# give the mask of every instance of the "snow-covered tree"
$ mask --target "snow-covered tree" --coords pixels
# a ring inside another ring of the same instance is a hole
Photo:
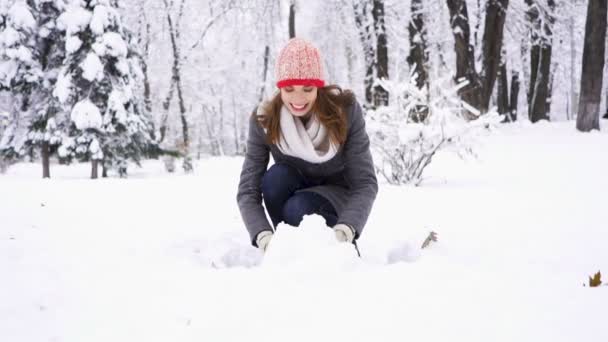
[[[138,163],[142,157],[159,152],[151,136],[151,127],[149,119],[135,108],[137,101],[133,90],[135,69],[138,63],[132,60],[128,45],[128,33],[123,26],[118,10],[118,1],[102,0],[72,1],[59,19],[60,27],[66,31],[66,59],[55,89],[55,94],[69,110],[71,123],[69,131],[69,138],[60,147],[60,154],[63,158],[93,161],[91,178],[97,178],[97,164],[102,161],[104,169],[117,169],[120,175],[126,175],[126,167],[128,159]]]
[[[8,124],[0,141],[0,158],[11,159],[18,158],[22,151],[28,125],[31,120],[30,113],[31,94],[40,77],[40,67],[35,58],[35,44],[34,33],[36,29],[36,21],[32,13],[32,8],[23,0],[17,0],[10,2],[4,2],[0,7],[0,91],[8,91],[11,95],[13,104]]]
[[[37,22],[36,32],[34,36],[36,43],[36,57],[40,70],[40,81],[35,88],[35,92],[32,96],[32,118],[25,143],[28,154],[33,154],[35,150],[39,150],[42,161],[43,171],[43,178],[50,177],[50,156],[56,152],[66,128],[67,122],[57,98],[53,96],[53,90],[57,81],[57,77],[65,56],[65,41],[63,33],[57,28],[57,21],[66,4],[66,0],[36,0],[32,2],[35,7],[33,8]]]

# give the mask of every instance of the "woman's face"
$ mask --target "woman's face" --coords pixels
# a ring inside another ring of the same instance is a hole
[[[293,115],[298,117],[305,116],[312,108],[317,97],[318,88],[313,86],[306,86],[296,85],[294,86],[288,86],[280,88],[281,98],[284,104]]]

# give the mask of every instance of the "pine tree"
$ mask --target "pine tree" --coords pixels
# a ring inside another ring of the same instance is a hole
[[[133,90],[136,62],[130,63],[131,54],[126,41],[128,34],[124,28],[117,10],[117,1],[103,0],[85,0],[72,3],[61,16],[59,21],[66,34],[66,59],[54,93],[68,109],[70,117],[69,139],[60,147],[60,155],[69,158],[76,158],[83,161],[92,161],[92,178],[97,178],[97,166],[101,161],[104,168],[118,169],[120,176],[126,175],[127,159],[138,163],[142,157],[159,151],[150,135],[150,120],[136,108],[137,101]]]
[[[35,43],[34,34],[36,27],[36,22],[32,13],[32,8],[23,0],[17,0],[10,3],[5,3],[0,10],[0,91],[8,91],[13,99],[13,103],[8,124],[0,141],[0,158],[12,160],[21,157],[28,126],[31,120],[30,109],[31,97],[34,88],[40,78],[40,67],[35,58]]]
[[[66,6],[66,0],[35,0],[33,4],[37,21],[37,28],[35,36],[37,61],[40,67],[41,75],[40,82],[36,87],[32,99],[33,108],[32,109],[33,115],[25,144],[26,148],[30,154],[39,149],[42,162],[43,178],[50,178],[50,158],[57,150],[66,129],[66,120],[57,98],[53,96],[53,90],[57,81],[57,75],[65,57],[65,49],[64,36],[57,26],[57,20]]]

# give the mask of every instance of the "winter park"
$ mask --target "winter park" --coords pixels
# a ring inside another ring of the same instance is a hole
[[[608,193],[608,73],[605,67],[608,0],[132,0],[0,0],[0,342],[178,341],[608,341],[608,209],[601,196]]]

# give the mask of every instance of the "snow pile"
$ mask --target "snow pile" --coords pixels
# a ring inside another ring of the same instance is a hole
[[[279,224],[264,256],[262,266],[268,268],[283,268],[292,270],[313,272],[322,271],[336,271],[355,267],[360,262],[353,245],[338,242],[332,229],[326,226],[324,219],[318,215],[305,216],[299,227],[293,227],[286,224]]]

